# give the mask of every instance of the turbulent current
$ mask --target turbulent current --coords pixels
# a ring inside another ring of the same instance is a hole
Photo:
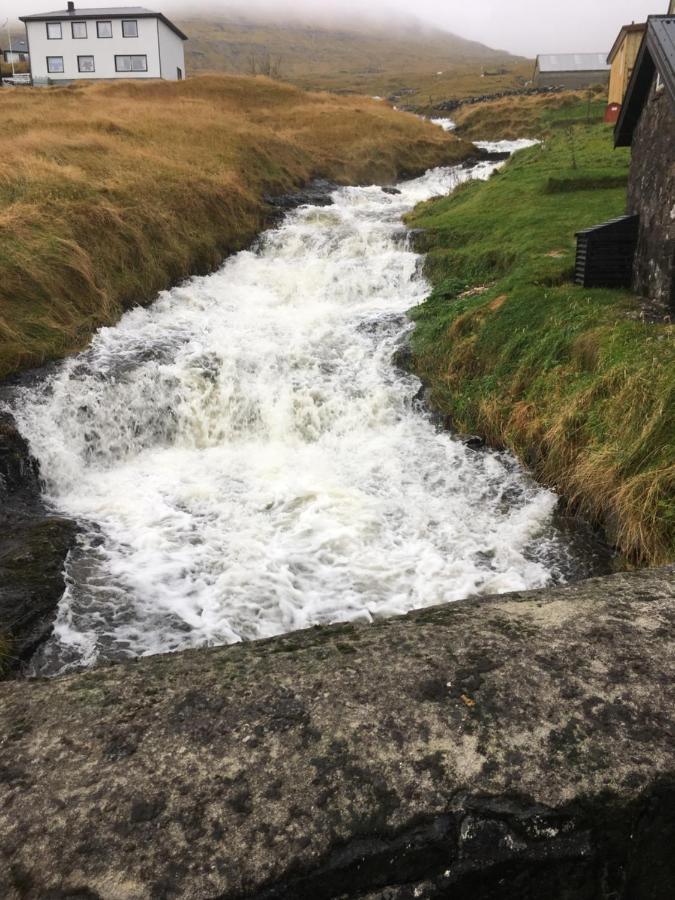
[[[33,661],[33,672],[47,675],[103,660],[265,637],[318,623],[363,621],[481,593],[536,587],[567,578],[585,564],[571,538],[555,525],[556,496],[536,485],[509,455],[471,449],[438,428],[416,398],[420,382],[392,366],[392,355],[410,333],[406,312],[429,293],[419,258],[411,249],[400,217],[419,201],[450,191],[463,179],[488,177],[495,165],[483,163],[471,170],[439,169],[401,185],[396,195],[374,187],[336,189],[330,207],[300,207],[262,237],[254,248],[231,257],[213,276],[195,278],[163,295],[150,307],[131,310],[116,327],[100,329],[87,351],[63,363],[37,385],[21,388],[12,401],[15,418],[40,462],[48,503],[82,523],[81,537],[67,564],[67,584],[53,636]]]

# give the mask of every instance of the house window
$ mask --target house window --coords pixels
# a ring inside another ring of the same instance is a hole
[[[72,38],[75,39],[87,39],[87,26],[86,22],[82,21],[82,22],[71,22]]]
[[[138,38],[138,29],[137,20],[122,20],[122,31],[123,37],[128,38]]]
[[[98,38],[112,38],[112,21],[97,21],[97,34]]]
[[[62,38],[62,30],[60,22],[48,22],[46,25],[47,34],[47,38],[51,40],[60,39]]]
[[[183,80],[183,73],[181,68],[179,67],[177,67],[177,80]]]
[[[115,55],[115,68],[117,72],[147,72],[147,55]]]
[[[95,72],[94,55],[81,55],[77,57],[78,63],[78,71],[82,73],[91,73]]]
[[[47,56],[47,69],[48,73],[64,73],[64,61],[62,56]]]

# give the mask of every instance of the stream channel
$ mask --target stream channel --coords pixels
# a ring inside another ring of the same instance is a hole
[[[67,562],[67,588],[60,605],[53,635],[32,660],[31,675],[51,675],[107,660],[267,637],[320,623],[366,621],[475,595],[534,588],[606,571],[606,560],[586,533],[566,526],[556,514],[557,496],[542,487],[507,453],[472,449],[438,426],[419,398],[420,381],[393,366],[392,356],[409,338],[411,326],[405,312],[423,301],[430,289],[401,219],[417,202],[448,192],[467,179],[487,179],[499,164],[484,161],[471,168],[441,168],[399,185],[397,194],[373,186],[337,189],[329,206],[303,206],[289,213],[251,248],[228,259],[216,274],[195,278],[163,294],[150,306],[129,311],[116,326],[99,330],[86,351],[57,365],[36,382],[14,388],[8,404],[40,465],[49,506],[81,523],[81,535]],[[518,143],[489,145],[487,149],[518,149]]]

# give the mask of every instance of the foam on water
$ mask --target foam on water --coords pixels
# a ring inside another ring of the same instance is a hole
[[[536,587],[562,578],[574,562],[566,541],[551,523],[556,497],[536,485],[507,454],[473,452],[446,433],[440,433],[414,399],[420,383],[392,367],[392,354],[410,332],[405,313],[428,293],[418,257],[408,245],[400,217],[418,201],[449,191],[466,177],[486,178],[496,167],[484,163],[473,170],[437,169],[404,184],[395,196],[376,187],[339,189],[330,208],[302,207],[261,238],[257,247],[231,257],[215,275],[196,278],[162,295],[151,307],[130,311],[117,326],[100,330],[87,351],[65,362],[39,386],[21,390],[13,403],[15,415],[42,467],[49,503],[83,523],[84,531],[66,566],[68,582],[53,636],[34,660],[35,673],[49,674],[111,658],[264,637],[317,623],[366,620],[480,593]]]

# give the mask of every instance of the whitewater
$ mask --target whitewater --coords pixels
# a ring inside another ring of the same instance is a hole
[[[161,295],[151,307],[130,310],[115,327],[100,329],[86,351],[64,362],[37,384],[17,389],[10,407],[40,466],[50,507],[79,521],[82,533],[67,562],[67,585],[52,636],[33,659],[32,674],[52,674],[113,659],[266,637],[325,622],[362,622],[475,595],[538,587],[565,579],[581,564],[577,550],[555,522],[556,495],[539,487],[509,454],[473,450],[437,425],[418,399],[421,382],[392,365],[392,356],[409,338],[408,310],[423,301],[430,289],[401,219],[417,202],[451,191],[466,178],[488,178],[498,164],[483,162],[471,169],[440,168],[400,185],[396,194],[374,187],[336,189],[329,207],[302,206],[208,277],[197,277]]]

